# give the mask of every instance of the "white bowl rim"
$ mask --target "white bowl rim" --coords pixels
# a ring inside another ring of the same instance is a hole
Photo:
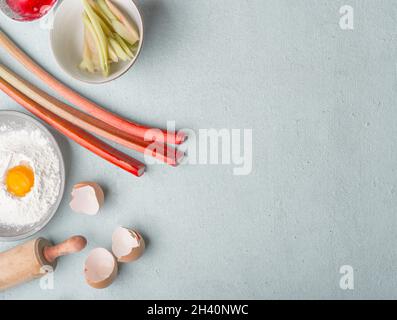
[[[0,110],[0,115],[7,115],[17,117],[25,120],[33,124],[43,131],[51,141],[56,153],[57,153],[60,165],[61,183],[59,193],[57,200],[51,208],[52,212],[48,215],[46,219],[41,222],[34,228],[26,232],[19,235],[13,236],[8,237],[0,236],[0,241],[6,242],[15,241],[27,238],[37,233],[43,229],[52,219],[58,210],[63,198],[65,190],[66,178],[66,172],[64,160],[62,152],[59,145],[54,136],[45,125],[33,117],[23,112],[12,110]]]
[[[126,65],[124,70],[118,74],[112,75],[106,78],[97,80],[87,80],[79,78],[74,76],[67,70],[64,67],[59,61],[55,53],[53,37],[54,37],[54,31],[53,27],[50,32],[50,44],[51,52],[57,64],[61,69],[65,73],[70,77],[81,82],[89,84],[104,84],[110,82],[119,78],[129,71],[135,63],[140,55],[144,44],[144,37],[145,31],[144,20],[141,12],[138,5],[136,4],[135,0],[129,0],[136,9],[142,26],[142,31],[140,35],[139,44],[137,52],[134,58]],[[54,16],[54,24],[57,17],[59,10],[65,2],[61,1],[57,7]]]

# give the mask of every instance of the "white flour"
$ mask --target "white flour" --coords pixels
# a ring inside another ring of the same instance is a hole
[[[60,190],[61,180],[60,164],[56,153],[47,137],[38,129],[34,127],[15,128],[11,125],[2,125],[0,128],[0,225],[15,227],[22,227],[35,224],[47,216],[49,210],[55,204]],[[31,191],[24,197],[20,198],[10,195],[4,183],[6,170],[19,165],[23,163],[30,165],[34,172],[34,185]]]

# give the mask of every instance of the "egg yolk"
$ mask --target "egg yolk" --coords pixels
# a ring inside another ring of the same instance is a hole
[[[15,167],[8,170],[6,177],[6,184],[8,192],[15,196],[19,197],[23,197],[30,192],[34,184],[34,174],[33,170],[29,167],[24,165],[20,165]]]

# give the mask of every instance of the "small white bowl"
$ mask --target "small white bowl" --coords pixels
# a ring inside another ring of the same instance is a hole
[[[41,122],[30,116],[21,112],[1,110],[0,113],[0,126],[3,124],[12,124],[15,128],[26,127],[27,124],[41,130],[44,135],[48,138],[58,157],[60,166],[60,174],[61,182],[59,192],[57,196],[57,200],[49,210],[39,222],[33,225],[29,225],[22,227],[16,227],[1,225],[0,223],[0,241],[13,241],[23,239],[29,237],[38,232],[48,224],[55,214],[60,204],[64,194],[65,184],[65,166],[63,156],[60,147],[52,134]]]
[[[83,6],[81,0],[68,0],[62,1],[55,13],[54,24],[50,34],[51,49],[56,60],[59,65],[67,74],[76,79],[87,83],[98,84],[114,80],[122,75],[130,69],[137,59],[141,50],[143,44],[144,30],[142,17],[137,6],[133,0],[112,0],[113,3],[129,18],[135,23],[139,31],[140,37],[139,43],[136,55],[131,61],[114,63],[110,64],[110,72],[108,77],[104,77],[100,71],[93,74],[78,68],[82,60],[83,46],[83,37],[84,29],[82,20]]]

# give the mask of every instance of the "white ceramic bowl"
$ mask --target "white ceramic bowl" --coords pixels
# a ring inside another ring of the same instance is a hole
[[[81,0],[68,0],[62,2],[58,7],[55,14],[53,28],[50,34],[51,49],[56,60],[60,67],[69,75],[78,80],[89,83],[98,84],[107,82],[116,79],[128,71],[135,62],[139,55],[143,44],[144,30],[142,17],[136,4],[131,0],[111,0],[115,5],[135,23],[139,31],[140,39],[136,55],[131,61],[114,63],[110,64],[110,73],[108,77],[105,77],[99,72],[92,74],[80,69],[79,65],[82,59],[83,45],[83,33],[84,31],[82,19],[83,7]]]
[[[25,127],[27,123],[41,130],[45,136],[49,139],[58,157],[60,166],[61,183],[56,202],[54,204],[38,223],[22,227],[11,227],[0,224],[0,241],[13,241],[26,238],[38,232],[47,225],[57,211],[63,197],[65,186],[65,169],[64,160],[58,144],[53,136],[45,126],[32,117],[20,112],[14,111],[0,111],[0,125],[5,124],[11,124],[16,127]]]

